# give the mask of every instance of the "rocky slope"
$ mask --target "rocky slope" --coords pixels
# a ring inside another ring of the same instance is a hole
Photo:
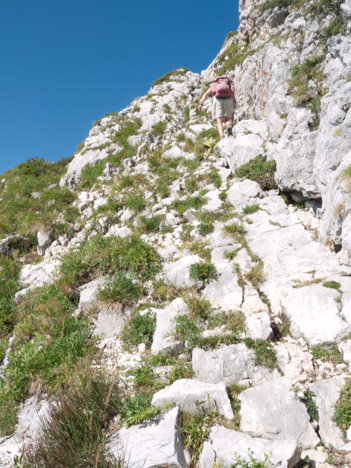
[[[2,368],[0,404],[5,411],[1,417],[0,466],[11,466],[23,451],[27,466],[68,466],[67,461],[50,465],[43,453],[57,459],[56,445],[39,426],[37,413],[54,428],[64,405],[57,395],[75,393],[77,374],[89,403],[87,377],[81,377],[82,365],[107,378],[101,438],[83,466],[221,466],[262,461],[263,466],[351,466],[350,374],[351,362],[351,241],[349,225],[351,221],[350,189],[351,165],[350,92],[351,5],[349,1],[316,0],[308,3],[284,0],[264,2],[240,1],[240,31],[228,35],[222,50],[201,76],[182,68],[157,80],[146,96],[134,100],[128,108],[97,121],[71,161],[57,172],[57,178],[36,191],[32,188],[12,198],[39,200],[27,222],[11,214],[17,228],[6,228],[1,247],[3,257],[1,281],[8,286],[2,299]],[[210,81],[225,70],[235,81],[238,105],[234,135],[219,141],[209,117],[210,101],[202,115],[196,111],[199,99]],[[18,184],[18,175],[10,173],[3,176],[4,205],[16,212],[6,197]],[[40,177],[33,160],[20,173],[22,177]],[[94,410],[86,403],[78,414]],[[37,249],[38,257],[31,250],[31,242]],[[116,391],[116,406],[110,409]]]

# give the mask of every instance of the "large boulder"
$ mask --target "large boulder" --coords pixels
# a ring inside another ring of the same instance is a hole
[[[141,467],[150,468],[158,466],[171,466],[175,468],[184,468],[188,467],[186,456],[180,431],[179,416],[179,408],[176,407],[150,421],[127,428],[122,428],[110,437],[107,441],[107,451],[117,460],[124,460],[127,464],[129,468],[139,468]]]
[[[296,440],[270,440],[262,438],[254,438],[248,435],[220,426],[214,426],[211,430],[209,438],[204,444],[199,461],[199,468],[208,468],[212,466],[231,466],[236,461],[241,460],[250,463],[252,457],[258,462],[265,462],[267,456],[272,463],[278,464],[282,468],[292,468],[300,459],[300,451],[297,447]]]
[[[345,384],[344,379],[338,378],[330,380],[317,382],[310,384],[310,389],[314,395],[314,399],[318,409],[319,421],[319,434],[325,446],[332,446],[337,449],[341,449],[345,444],[343,439],[342,432],[337,426],[334,420],[335,405],[339,397],[340,392]]]
[[[182,298],[177,298],[170,304],[163,309],[155,310],[156,314],[156,328],[153,337],[153,342],[151,348],[152,354],[157,354],[161,352],[169,352],[171,351],[176,352],[181,350],[180,342],[175,339],[176,324],[175,320],[177,316],[189,314],[189,310],[187,305]]]
[[[199,348],[194,349],[192,355],[192,367],[196,378],[205,382],[215,383],[224,382],[226,385],[237,384],[250,386],[259,384],[279,377],[278,371],[271,372],[267,369],[256,365],[255,362],[256,356],[254,351],[247,348],[244,343],[233,345],[223,346],[216,350],[210,351],[206,351]]]
[[[225,387],[223,383],[214,384],[202,382],[197,380],[186,379],[182,379],[176,381],[171,385],[154,394],[152,401],[152,405],[156,407],[161,407],[166,404],[171,402],[179,406],[182,411],[191,413],[195,413],[202,410],[214,410],[231,421],[234,417],[230,402]]]
[[[243,391],[238,397],[241,402],[240,414],[241,418],[240,430],[256,437],[280,440],[295,440],[300,448],[310,448],[314,447],[319,443],[319,439],[312,426],[309,421],[309,417],[305,405],[301,403],[297,396],[293,391],[292,385],[287,378],[283,377]]]
[[[282,300],[282,309],[290,320],[290,331],[295,338],[304,337],[311,347],[336,344],[351,331],[350,325],[342,318],[341,313],[342,308],[339,302],[341,297],[340,293],[334,289],[324,287],[318,284],[315,284],[296,289],[290,293],[287,297]]]

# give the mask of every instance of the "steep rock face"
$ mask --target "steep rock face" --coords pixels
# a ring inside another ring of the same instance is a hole
[[[234,456],[249,457],[251,447],[262,462],[268,450],[273,460],[291,468],[300,457],[300,448],[310,448],[315,457],[320,438],[350,454],[351,449],[333,421],[335,405],[350,374],[351,288],[349,257],[351,247],[350,182],[344,171],[351,166],[350,127],[350,39],[346,32],[328,38],[326,54],[318,38],[319,31],[331,24],[332,14],[317,20],[301,9],[291,7],[262,10],[265,1],[240,0],[240,32],[228,38],[218,56],[201,76],[181,68],[159,79],[145,96],[136,99],[123,111],[103,117],[93,127],[70,164],[60,186],[78,190],[73,206],[79,213],[64,234],[46,240],[41,263],[24,265],[19,278],[23,290],[16,295],[18,303],[29,290],[61,280],[65,254],[78,254],[66,267],[65,285],[75,302],[74,318],[93,316],[89,335],[100,336],[98,366],[117,378],[126,398],[144,388],[135,375],[151,372],[154,407],[176,403],[182,413],[219,413],[236,431],[217,426],[212,430],[200,456],[200,467],[219,461],[230,464]],[[165,453],[152,443],[141,453],[132,449],[128,455],[134,467],[142,463],[190,466],[179,432],[178,409],[172,409],[157,420],[127,429],[111,429],[112,452],[118,457],[135,437],[139,442],[158,438],[164,422],[170,418],[165,435]],[[218,142],[209,116],[210,102],[206,101],[204,114],[196,112],[198,101],[206,86],[234,54],[234,60],[227,71],[236,83],[238,105],[234,135]],[[276,178],[279,189],[267,190],[254,179],[236,177],[235,171],[261,153],[277,163]],[[320,110],[298,102],[290,81],[309,58],[324,55],[314,66],[319,73],[308,78],[306,95],[320,102]],[[126,340],[122,327],[146,318],[148,331],[153,314],[156,324],[153,331],[125,350]],[[103,304],[99,292],[118,275],[110,269],[114,262],[127,274],[123,288]],[[119,265],[120,249],[109,258],[108,240],[124,241],[122,251],[136,239],[146,242]],[[153,248],[159,262],[152,275],[140,279],[140,288],[126,291],[138,282],[139,267],[147,263],[145,245]],[[320,412],[320,429],[303,403],[312,399]],[[4,375],[17,341],[13,335],[1,371]],[[300,207],[287,203],[280,192],[287,191]],[[349,2],[343,2],[341,10],[346,17],[350,16]],[[328,247],[330,239],[342,250],[337,254]],[[84,250],[97,236],[100,244]],[[227,441],[231,442],[219,456],[215,454]],[[238,417],[240,402],[242,420],[239,431]],[[20,333],[32,329],[25,322]],[[150,365],[150,351],[158,365]],[[139,253],[146,257],[136,266]],[[10,463],[16,453],[11,452],[6,463]],[[35,347],[30,333],[26,341]],[[7,450],[5,438],[0,445]]]

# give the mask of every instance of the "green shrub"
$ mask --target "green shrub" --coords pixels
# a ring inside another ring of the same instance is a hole
[[[93,165],[89,164],[85,166],[83,170],[81,175],[81,179],[77,188],[79,190],[88,188],[92,188],[98,181],[98,177],[101,177],[104,169],[106,165],[106,160],[102,160]]]
[[[60,227],[57,223],[57,215],[62,214],[65,222],[74,222],[78,215],[77,208],[72,207],[72,203],[75,199],[75,195],[66,187],[58,187],[60,179],[65,173],[68,165],[72,158],[61,160],[55,163],[49,162],[41,158],[33,158],[2,174],[4,182],[0,182],[1,195],[0,206],[0,231],[4,237],[15,232],[20,235],[29,236],[45,226],[56,234],[59,226],[63,232],[68,227],[64,224]],[[31,196],[34,192],[40,195],[37,197]]]
[[[260,209],[259,205],[255,204],[253,205],[247,205],[243,208],[243,212],[246,214],[251,214],[255,213],[260,210]]]
[[[310,391],[305,391],[304,393],[304,397],[302,400],[305,404],[306,405],[307,411],[311,419],[315,421],[319,421],[319,417],[318,408],[313,398],[314,397],[314,393]]]
[[[204,221],[199,224],[197,229],[198,229],[199,234],[203,235],[204,236],[214,231],[214,224],[208,221]]]
[[[272,349],[270,342],[261,339],[253,340],[248,338],[244,340],[247,347],[254,350],[256,354],[256,365],[267,367],[269,370],[273,370],[276,367],[277,361],[276,355]]]
[[[82,245],[65,256],[62,261],[60,282],[65,285],[70,289],[75,288],[87,282],[100,273],[106,275],[114,276],[117,272],[121,273],[133,275],[143,281],[153,278],[160,269],[160,260],[158,255],[153,248],[136,236],[128,236],[124,238],[112,236],[105,238],[100,234],[88,242]]]
[[[334,289],[338,291],[340,293],[342,293],[341,288],[341,284],[339,282],[335,281],[331,280],[333,281],[327,281],[323,283],[323,286],[326,288]]]
[[[264,190],[276,189],[277,187],[276,183],[274,179],[274,174],[276,169],[276,165],[275,161],[266,161],[266,156],[258,155],[257,157],[251,160],[247,163],[241,166],[237,169],[235,173],[235,177],[244,178],[256,181],[261,187]]]
[[[316,347],[311,350],[313,357],[322,361],[323,362],[332,362],[335,364],[339,364],[343,363],[342,355],[336,346],[333,346],[329,348],[320,347]]]
[[[263,3],[260,7],[260,12],[261,14],[265,12],[266,10],[273,9],[276,7],[283,8],[287,8],[296,4],[301,0],[267,0],[267,1]]]
[[[0,429],[3,434],[10,433],[15,422],[16,411],[20,402],[28,395],[29,389],[35,387],[39,382],[44,391],[52,391],[60,384],[64,382],[73,371],[78,361],[87,357],[91,357],[95,350],[95,344],[89,340],[90,332],[88,317],[74,318],[72,314],[76,305],[55,285],[51,285],[36,290],[28,294],[18,306],[17,321],[14,331],[16,336],[16,341],[11,348],[8,365],[4,372],[4,378],[0,380],[0,406],[3,410],[0,414]]]
[[[114,302],[118,302],[125,306],[130,305],[140,299],[142,293],[142,289],[139,284],[126,276],[122,273],[117,272],[113,277],[107,279],[102,290],[99,291],[98,298],[103,301]]]
[[[14,298],[15,293],[20,289],[19,280],[20,264],[15,260],[1,255],[0,260],[0,338],[6,337],[13,327],[17,312],[17,307]]]
[[[114,463],[106,457],[105,442],[107,427],[112,418],[120,412],[122,406],[117,384],[103,375],[93,374],[89,369],[77,378],[68,389],[62,386],[56,398],[56,405],[52,407],[51,419],[49,423],[42,422],[42,435],[36,443],[35,447],[26,452],[24,461],[35,467],[50,468],[74,468],[78,467],[95,468],[122,468],[122,463]]]
[[[155,124],[154,124],[152,128],[152,132],[156,133],[156,134],[161,136],[163,135],[165,131],[167,126],[167,122],[165,121],[160,121]]]
[[[161,409],[159,408],[152,407],[150,402],[148,398],[142,393],[135,394],[137,395],[127,397],[124,403],[123,407],[122,416],[124,419],[123,426],[128,427],[132,425],[137,424],[145,420],[148,420],[156,417],[160,413]]]
[[[268,454],[264,454],[263,460],[259,460],[255,458],[254,453],[249,450],[248,456],[243,457],[235,454],[234,461],[230,466],[230,468],[279,468],[282,462],[275,463],[271,461]]]
[[[202,411],[194,414],[186,413],[182,413],[181,426],[181,431],[184,437],[184,444],[191,454],[192,466],[197,466],[197,461],[203,448],[204,443],[208,437],[212,426],[219,422],[219,414],[212,410]]]
[[[162,217],[157,215],[157,216],[150,217],[146,217],[144,216],[140,217],[140,231],[144,233],[158,232],[160,227],[160,224],[162,220]]]
[[[122,337],[125,345],[128,348],[139,345],[140,343],[144,343],[149,348],[151,347],[153,336],[156,326],[156,316],[154,312],[148,311],[141,313],[140,311],[136,311],[129,321],[125,326],[122,333]]]
[[[125,204],[127,208],[136,212],[140,212],[141,211],[145,208],[146,204],[145,203],[144,196],[140,193],[132,193],[127,199]]]
[[[189,308],[190,314],[193,317],[198,318],[202,320],[204,320],[208,319],[211,313],[212,309],[210,302],[205,299],[200,298],[194,295],[192,295],[186,299],[186,302]]]
[[[177,211],[179,215],[181,215],[186,211],[191,208],[195,208],[193,209],[198,210],[206,203],[206,199],[202,196],[201,195],[194,197],[190,197],[183,200],[176,200],[172,203],[171,207]]]
[[[196,281],[202,281],[207,283],[208,282],[217,277],[217,275],[215,267],[211,263],[205,262],[198,262],[200,263],[195,263],[190,266],[190,271],[189,276],[190,278],[195,280]]]
[[[346,433],[347,429],[351,426],[351,381],[347,381],[346,385],[344,387],[341,391],[339,399],[335,406],[335,413],[334,418],[337,424],[342,431]]]
[[[186,68],[184,67],[182,68],[178,68],[172,71],[167,73],[161,77],[156,80],[155,81],[151,86],[152,88],[156,86],[172,80],[173,77],[175,77],[183,75],[188,71],[190,71]]]

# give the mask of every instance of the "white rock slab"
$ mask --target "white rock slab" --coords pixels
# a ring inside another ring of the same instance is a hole
[[[339,449],[345,445],[342,435],[342,431],[337,426],[333,419],[335,410],[335,405],[339,397],[340,392],[345,384],[344,379],[337,378],[331,380],[312,383],[310,386],[310,390],[315,394],[314,399],[318,408],[319,420],[319,433],[323,442],[327,447],[332,446]]]
[[[351,340],[349,339],[339,344],[338,348],[341,353],[342,353],[343,359],[345,362],[349,367],[349,371],[351,371]]]
[[[186,458],[181,434],[179,428],[179,408],[175,407],[154,420],[126,428],[122,428],[111,437],[107,441],[106,447],[110,454],[118,460],[119,458],[124,459],[129,468],[134,468],[164,466],[171,466],[175,468],[186,468],[188,465]]]
[[[230,402],[227,394],[225,385],[222,383],[215,384],[203,382],[197,380],[185,379],[179,379],[171,385],[154,394],[152,401],[152,405],[156,407],[161,407],[167,403],[172,402],[179,406],[182,412],[196,413],[202,410],[207,410],[211,409],[216,411],[231,421],[234,417]]]
[[[22,403],[18,413],[18,423],[14,434],[10,437],[6,437],[0,438],[0,466],[3,468],[12,468],[16,456],[20,457],[21,454],[24,447],[34,444],[41,435],[41,429],[40,422],[45,421],[50,419],[50,405],[45,401],[38,401],[37,397],[33,396]]]
[[[264,193],[257,182],[247,179],[243,181],[237,181],[231,184],[231,186],[227,193],[227,199],[234,207],[239,208],[251,204],[257,201],[254,199],[262,198],[264,197]]]
[[[241,385],[246,386],[256,385],[279,377],[278,371],[271,372],[267,369],[263,367],[254,365],[256,356],[254,351],[247,348],[247,346],[243,343],[226,346],[225,345],[216,350],[208,351],[199,348],[195,348],[192,353],[192,367],[196,378],[204,382],[215,383],[223,382],[227,385],[235,383]]]
[[[80,296],[78,308],[84,311],[87,311],[97,303],[97,295],[99,290],[104,283],[103,277],[97,279],[83,285],[79,288]]]
[[[296,338],[303,337],[311,347],[326,345],[336,344],[351,331],[350,326],[340,317],[341,309],[340,304],[336,301],[340,299],[340,293],[334,289],[326,288],[319,284],[312,285],[296,289],[285,298],[282,299],[282,309],[290,320],[291,327],[290,328],[292,336]]]
[[[243,300],[243,293],[242,289],[238,284],[238,276],[233,270],[231,265],[227,263],[217,264],[216,269],[219,274],[216,280],[210,281],[203,291],[204,298],[208,300],[213,307],[221,308],[225,311],[232,311],[241,307]]]
[[[164,264],[164,270],[163,268],[165,280],[177,287],[194,287],[200,283],[190,278],[190,273],[189,269],[192,264],[197,263],[201,261],[200,257],[196,255],[189,255],[179,259],[176,262]]]
[[[156,354],[163,352],[173,351],[176,352],[181,350],[179,341],[176,340],[174,336],[176,328],[175,318],[180,315],[185,315],[189,313],[188,307],[182,298],[177,298],[170,304],[163,309],[155,310],[156,314],[156,328],[153,337],[153,342],[151,348],[151,353]]]
[[[253,134],[241,135],[236,138],[227,138],[222,140],[216,145],[216,149],[218,149],[222,157],[224,157],[229,165],[230,169],[234,172],[237,168],[259,155],[264,153],[263,140],[260,136]]]
[[[207,468],[218,465],[225,467],[232,465],[236,457],[240,457],[244,461],[251,462],[250,454],[258,461],[265,461],[265,455],[269,455],[269,459],[275,464],[282,463],[278,466],[282,468],[292,468],[300,459],[300,451],[297,447],[295,440],[284,440],[278,441],[261,438],[254,438],[248,435],[220,426],[214,426],[211,430],[209,438],[205,443],[199,459],[199,468]]]
[[[131,309],[124,309],[118,304],[110,306],[106,306],[101,303],[98,308],[98,315],[95,324],[94,335],[109,339],[113,338],[121,332],[123,328],[125,323],[130,319],[131,313]]]
[[[247,390],[243,391],[238,397],[241,402],[241,407],[240,411],[241,419],[240,427],[241,431],[248,433],[255,437],[261,437],[271,439],[283,440],[292,439],[296,441],[298,446],[302,448],[313,448],[318,444],[319,439],[312,426],[309,421],[309,417],[305,405],[301,402],[293,391],[290,381],[287,378],[283,377]]]
[[[313,361],[311,353],[302,349],[298,344],[286,342],[277,342],[274,347],[276,354],[278,365],[285,377],[286,377],[294,384],[297,382],[304,382],[313,372]]]
[[[272,329],[270,323],[270,316],[265,312],[261,312],[263,313],[258,313],[251,316],[246,319],[245,326],[245,331],[246,337],[255,340],[260,339],[267,340],[271,337],[272,333]]]

